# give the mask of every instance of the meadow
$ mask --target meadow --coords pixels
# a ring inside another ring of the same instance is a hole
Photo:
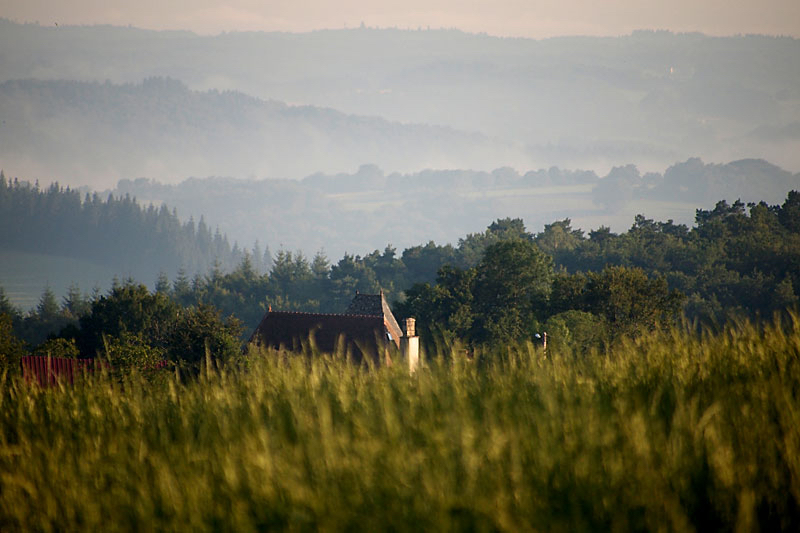
[[[407,206],[404,211],[419,209],[424,212],[433,212],[441,208],[439,195],[446,194],[449,201],[458,203],[457,212],[465,212],[458,224],[461,228],[474,228],[475,212],[479,213],[478,219],[491,220],[489,213],[507,213],[524,219],[529,227],[538,228],[557,220],[569,217],[576,228],[582,228],[586,233],[601,226],[609,226],[619,233],[628,229],[637,214],[646,213],[648,217],[658,220],[673,220],[677,223],[693,224],[695,209],[702,206],[696,202],[672,201],[662,198],[637,198],[635,202],[611,210],[598,205],[593,198],[592,190],[595,185],[590,184],[487,188],[471,187],[451,187],[443,192],[431,184],[431,190],[413,197],[410,205],[408,197],[389,193],[382,189],[327,193],[326,197],[338,203],[344,212],[359,213],[365,216]],[[455,240],[452,234],[439,235],[435,240],[444,242]],[[417,238],[422,241],[430,233],[418,233]]]
[[[0,250],[0,283],[11,302],[25,311],[35,308],[45,288],[49,288],[58,296],[66,294],[70,286],[77,286],[84,293],[91,294],[94,289],[109,286],[115,277],[123,277],[110,268],[85,260],[43,253],[7,250]]]
[[[795,315],[763,324],[741,322],[699,333],[688,324],[619,343],[606,351],[580,355],[527,344],[500,346],[465,359],[459,346],[442,347],[413,375],[405,367],[358,368],[336,356],[288,357],[277,353],[251,353],[239,364],[189,377],[172,373],[118,376],[97,375],[75,385],[42,389],[5,376],[0,384],[0,531],[268,530],[619,531],[797,530],[800,519],[800,317]]]

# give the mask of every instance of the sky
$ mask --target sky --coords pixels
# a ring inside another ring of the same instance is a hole
[[[43,25],[108,24],[154,29],[183,29],[202,34],[217,34],[224,31],[284,31],[297,32],[358,26],[412,28],[457,28],[467,32],[516,37],[544,38],[561,35],[623,35],[637,29],[665,29],[678,32],[697,31],[712,35],[728,35],[752,33],[800,37],[800,0],[337,0],[136,0],[0,0],[0,17],[19,22],[37,22]]]

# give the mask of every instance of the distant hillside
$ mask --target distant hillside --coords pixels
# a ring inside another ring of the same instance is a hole
[[[490,162],[510,160],[525,165],[528,159],[523,150],[478,134],[459,133],[449,128],[402,124],[377,118],[348,115],[332,110],[306,106],[297,107],[274,101],[263,101],[237,92],[191,91],[181,82],[166,78],[150,78],[141,83],[120,85],[90,82],[25,80],[0,83],[0,165],[18,174],[27,169],[26,175],[103,187],[121,178],[144,176],[168,182],[191,175],[226,175],[264,177],[300,177],[322,169],[348,169],[370,160],[391,169],[409,170],[421,167],[482,166]]]
[[[11,297],[20,304],[29,304],[47,284],[61,295],[72,281],[81,284],[84,291],[106,288],[112,276],[130,277],[153,284],[160,272],[174,277],[182,268],[190,277],[196,273],[206,274],[214,265],[227,270],[239,264],[244,254],[238,246],[231,247],[226,236],[208,226],[203,219],[181,222],[174,210],[170,211],[165,205],[144,207],[128,195],[100,197],[95,193],[83,196],[77,191],[54,184],[44,189],[26,182],[8,179],[0,172],[0,256],[0,285],[8,289]],[[264,259],[259,252],[257,264]]]
[[[663,173],[646,173],[642,176],[635,166],[616,167],[592,190],[596,204],[605,206],[608,211],[617,211],[637,201],[653,201],[665,203],[682,203],[699,207],[712,205],[716,199],[739,200],[746,202],[764,201],[773,204],[780,203],[789,190],[800,188],[800,173],[793,174],[764,160],[748,159],[735,161],[725,164],[705,164],[700,158],[691,158],[686,161],[671,166]]]
[[[231,144],[223,144],[237,164],[222,170],[201,165],[208,152],[191,159],[169,179],[209,175],[294,177],[292,160],[317,164],[309,171],[340,172],[370,161],[392,171],[410,172],[426,168],[478,168],[550,166],[604,169],[629,162],[650,171],[696,155],[710,162],[762,157],[792,171],[800,171],[800,39],[749,35],[725,37],[643,31],[620,37],[565,37],[540,40],[499,38],[450,30],[413,31],[369,28],[319,31],[300,34],[236,32],[212,36],[108,26],[83,27],[22,25],[0,20],[0,81],[35,78],[139,84],[145,78],[171,76],[194,90],[235,90],[265,100],[338,109],[343,115],[300,107],[292,109],[306,119],[302,128],[288,127],[286,136],[259,134],[222,122],[224,134],[211,130],[205,143],[194,138],[164,143],[163,151],[185,142],[207,149],[230,137]],[[530,161],[520,162],[518,153],[485,149],[485,141],[455,136],[450,130],[402,129],[391,122],[437,125],[480,134],[513,145],[531,146]],[[173,166],[116,164],[111,156],[86,172],[129,178],[139,176],[163,179]],[[378,124],[349,115],[382,117],[390,122]],[[253,142],[248,152],[236,132]],[[347,159],[354,149],[363,153],[359,160]],[[450,149],[462,149],[454,162]],[[320,128],[318,113],[328,117]]]
[[[313,174],[300,181],[286,180],[245,180],[230,178],[189,179],[173,186],[145,179],[120,181],[113,194],[135,196],[142,201],[175,205],[184,215],[204,216],[240,242],[261,242],[273,249],[303,250],[309,256],[321,249],[334,258],[346,252],[364,254],[390,243],[400,249],[431,240],[454,243],[463,234],[480,231],[497,218],[522,217],[535,232],[555,219],[572,218],[573,226],[587,230],[604,225],[625,232],[636,214],[692,225],[696,208],[710,209],[718,200],[781,203],[791,189],[800,190],[800,174],[793,174],[762,160],[742,160],[724,164],[707,164],[696,158],[670,166],[664,173],[642,173],[633,165],[615,167],[603,178],[592,171],[552,168],[520,172],[507,166],[490,172],[465,170],[431,171],[386,174],[376,165],[363,165],[353,173]]]
[[[243,249],[228,244],[226,234],[242,243],[262,243],[251,255],[254,268],[263,273],[271,262],[268,249],[274,252],[302,250],[308,258],[321,249],[329,257],[340,257],[347,253],[364,256],[389,244],[401,250],[431,241],[456,244],[463,235],[481,231],[494,220],[508,217],[524,219],[535,232],[558,220],[571,219],[572,227],[587,231],[606,225],[616,232],[625,232],[636,215],[691,225],[697,209],[710,209],[720,200],[780,204],[790,190],[800,190],[800,174],[792,174],[763,160],[740,160],[725,164],[707,164],[696,158],[670,166],[664,173],[641,173],[635,165],[616,167],[602,178],[592,171],[553,168],[520,172],[507,166],[490,172],[459,170],[386,174],[376,165],[363,165],[354,173],[314,174],[302,180],[246,180],[230,178],[189,179],[177,184],[164,184],[149,179],[121,180],[115,190],[87,195],[53,185],[44,190],[28,184],[5,181],[0,192],[0,282],[18,303],[30,308],[47,282],[60,295],[74,280],[85,290],[107,286],[113,276],[130,276],[152,284],[161,270],[171,276],[183,265],[190,277],[197,272],[205,274],[217,258],[225,270],[240,263]],[[147,204],[177,206],[177,210],[142,206]],[[209,227],[220,227],[221,233],[213,234]]]

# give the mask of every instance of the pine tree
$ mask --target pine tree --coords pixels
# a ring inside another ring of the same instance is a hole
[[[36,308],[36,313],[39,319],[44,320],[54,319],[60,315],[60,310],[54,293],[50,287],[46,286],[41,296]]]
[[[192,301],[192,287],[186,272],[184,268],[180,268],[178,272],[177,276],[173,282],[172,291],[174,297],[180,304],[187,305]]]
[[[263,273],[267,273],[270,272],[273,266],[273,259],[269,247],[270,246],[266,246],[264,251],[262,260],[263,268]]]
[[[169,295],[170,291],[170,283],[168,278],[165,272],[161,271],[156,282],[155,289],[157,293]]]
[[[258,240],[256,240],[253,247],[252,254],[252,260],[253,266],[257,274],[260,275],[264,273],[262,261],[263,253],[261,250]]]
[[[77,284],[72,283],[69,287],[66,295],[63,299],[62,306],[62,310],[64,314],[72,318],[78,318],[89,311],[90,307],[90,303],[88,299],[80,290]]]
[[[5,314],[9,316],[13,319],[18,319],[21,314],[19,310],[9,299],[6,294],[4,289],[0,285],[0,314]]]

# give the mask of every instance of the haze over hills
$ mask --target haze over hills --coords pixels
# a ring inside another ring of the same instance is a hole
[[[0,167],[9,179],[52,182],[136,197],[143,205],[177,207],[181,222],[200,217],[248,250],[256,241],[272,250],[301,250],[308,256],[321,249],[334,259],[346,252],[362,255],[390,244],[402,248],[430,241],[452,242],[503,217],[522,217],[532,232],[564,217],[586,231],[605,225],[618,232],[629,228],[635,214],[690,224],[697,208],[710,209],[718,199],[781,203],[789,190],[800,186],[800,41],[792,38],[757,36],[710,37],[699,34],[643,31],[620,37],[566,37],[541,40],[500,38],[451,30],[414,31],[390,29],[325,30],[299,34],[242,32],[203,36],[183,31],[154,31],[112,26],[41,26],[0,20]],[[31,271],[22,259],[16,271]]]
[[[86,196],[81,206],[82,193],[50,187],[46,191],[15,183],[0,209],[7,230],[0,246],[0,282],[14,302],[30,309],[46,284],[61,295],[75,282],[84,290],[107,287],[113,277],[128,277],[154,284],[160,271],[173,278],[182,268],[189,277],[206,274],[214,263],[229,271],[250,251],[252,264],[259,272],[269,268],[271,257],[282,250],[299,251],[309,259],[321,250],[333,262],[346,254],[364,257],[389,245],[400,251],[432,242],[455,245],[463,236],[481,231],[493,221],[505,217],[521,218],[532,232],[538,232],[557,221],[571,218],[571,227],[587,234],[603,225],[620,234],[629,229],[638,213],[650,219],[693,225],[696,208],[710,209],[720,200],[783,204],[787,191],[800,189],[800,174],[793,174],[762,160],[741,160],[722,165],[692,159],[671,166],[662,173],[642,173],[633,165],[615,167],[603,178],[593,171],[565,170],[554,167],[521,173],[507,166],[490,172],[460,170],[386,174],[376,165],[362,165],[356,172],[333,174],[316,173],[301,180],[274,179],[192,178],[175,185],[147,179],[121,180],[113,190]]]
[[[312,124],[297,134],[293,127],[282,141],[241,128],[221,134],[205,123],[182,129],[178,148],[197,147],[176,159],[184,161],[184,170],[171,175],[173,160],[157,153],[140,173],[123,159],[118,170],[103,163],[86,171],[109,187],[119,178],[151,177],[164,180],[209,175],[300,178],[313,171],[342,172],[371,161],[391,171],[412,172],[429,167],[491,169],[507,165],[522,168],[590,168],[604,173],[612,166],[633,163],[645,170],[658,170],[691,157],[718,162],[761,157],[791,171],[800,170],[800,40],[759,36],[710,37],[699,34],[640,32],[617,38],[571,37],[544,39],[506,39],[451,30],[411,31],[387,29],[326,30],[300,34],[239,32],[208,37],[186,32],[152,31],[109,26],[45,27],[0,21],[0,82],[18,79],[69,80],[139,84],[149,77],[172,77],[196,92],[189,98],[215,106],[207,90],[234,90],[264,101],[261,105],[301,104],[325,108],[285,108],[282,113],[300,114]],[[202,171],[209,146],[222,143],[228,152],[233,145],[237,167]],[[133,131],[123,152],[149,148]],[[286,124],[272,114],[264,131],[278,131]],[[416,143],[406,147],[407,133],[428,149],[418,159]],[[346,160],[348,149],[368,152],[358,161]],[[444,126],[458,131],[417,126],[400,127],[395,122]],[[298,170],[298,158],[317,165],[312,171]],[[317,114],[330,117],[319,138]],[[373,145],[362,143],[377,130],[383,130]],[[278,148],[268,154],[265,139]],[[390,148],[380,140],[397,141]],[[461,150],[454,158],[448,148]],[[24,169],[6,168],[17,175]],[[386,123],[362,117],[381,117]]]
[[[497,218],[520,217],[533,232],[556,220],[571,218],[573,227],[589,231],[604,225],[619,233],[628,230],[637,214],[664,221],[669,219],[692,226],[696,208],[710,209],[720,200],[782,204],[789,190],[800,189],[800,173],[793,174],[763,160],[742,160],[724,164],[708,164],[698,159],[690,159],[658,173],[643,173],[633,165],[616,167],[603,177],[593,171],[567,170],[555,167],[521,172],[507,166],[490,172],[459,170],[388,174],[375,165],[364,165],[354,172],[334,174],[317,173],[300,180],[247,180],[228,178],[189,179],[173,186],[145,179],[121,180],[112,194],[133,196],[143,203],[174,205],[183,216],[206,217],[230,237],[249,247],[256,240],[272,249],[300,250],[309,256],[322,249],[333,259],[345,253],[363,255],[391,244],[400,250],[433,240],[439,243],[454,243],[465,234],[481,231]]]
[[[26,80],[0,83],[0,116],[4,117],[0,137],[0,162],[7,170],[41,179],[106,187],[122,178],[146,176],[169,182],[189,176],[225,175],[266,177],[302,177],[322,169],[347,170],[369,160],[402,172],[427,167],[473,166],[482,167],[496,161],[509,161],[526,167],[530,158],[521,147],[487,138],[483,135],[458,132],[446,127],[401,124],[374,117],[363,117],[310,106],[288,106],[282,102],[260,100],[235,91],[191,91],[181,82],[167,78],[149,78],[138,84]]]

